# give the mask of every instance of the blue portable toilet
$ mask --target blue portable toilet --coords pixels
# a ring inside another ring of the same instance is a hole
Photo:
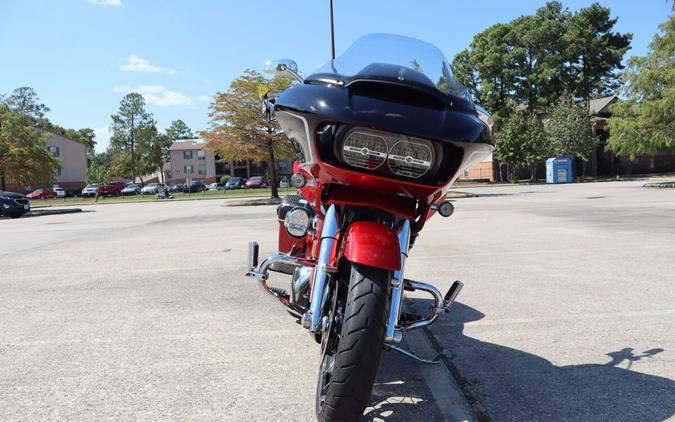
[[[550,184],[561,183],[569,183],[573,181],[572,164],[572,159],[567,157],[555,157],[546,160],[546,182]]]

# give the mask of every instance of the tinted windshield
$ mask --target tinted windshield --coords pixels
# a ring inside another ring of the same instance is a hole
[[[238,177],[233,177],[235,178],[232,178],[228,181],[230,182],[234,182],[232,183],[238,182],[242,179]]]
[[[445,94],[471,102],[470,94],[454,77],[444,54],[436,47],[428,43],[409,37],[387,34],[370,34],[360,38],[343,54],[332,61],[327,62],[306,79],[307,81],[331,79],[341,81],[357,79],[386,80],[402,82],[407,81],[413,84],[418,84],[437,89]]]

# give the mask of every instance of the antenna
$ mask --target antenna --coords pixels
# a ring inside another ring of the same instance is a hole
[[[333,0],[330,0],[330,26],[331,48],[331,57],[333,61],[335,58],[335,53],[334,32],[334,28],[333,7]]]

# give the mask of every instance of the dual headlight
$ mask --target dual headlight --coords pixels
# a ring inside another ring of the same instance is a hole
[[[402,135],[380,132],[366,129],[356,128],[351,130],[345,135],[341,148],[342,160],[350,166],[371,170],[375,170],[387,163],[389,169],[394,175],[413,178],[419,178],[426,174],[432,167],[435,159],[434,146],[427,140]]]
[[[284,225],[289,235],[297,238],[304,237],[310,229],[312,222],[312,217],[307,209],[300,207],[295,207],[287,212],[284,221]]]

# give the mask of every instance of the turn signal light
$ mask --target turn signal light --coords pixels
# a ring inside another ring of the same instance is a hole
[[[300,173],[295,173],[291,176],[290,181],[291,185],[296,188],[300,189],[301,188],[306,184],[306,180],[305,176]]]
[[[454,207],[452,203],[448,201],[444,201],[436,207],[437,210],[440,215],[444,217],[448,217],[452,215],[454,212]]]

